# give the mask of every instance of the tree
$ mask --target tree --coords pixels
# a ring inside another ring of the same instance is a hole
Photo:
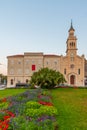
[[[7,80],[7,76],[6,76],[2,74],[0,74],[0,84],[6,84]]]
[[[41,69],[37,72],[34,72],[31,78],[30,83],[32,86],[36,85],[41,87],[42,88],[53,88],[57,85],[61,83],[67,82],[66,81],[64,77],[62,73],[61,75],[61,73],[51,69],[47,68],[43,68]]]

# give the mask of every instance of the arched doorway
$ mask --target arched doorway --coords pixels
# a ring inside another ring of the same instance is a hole
[[[70,83],[71,85],[75,85],[75,75],[71,75],[70,78]]]

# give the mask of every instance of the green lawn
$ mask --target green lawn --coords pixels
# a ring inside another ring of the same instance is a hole
[[[58,88],[54,90],[51,90],[53,98],[53,100],[52,98],[54,104],[57,108],[58,110],[58,114],[59,112],[57,119],[59,126],[59,130],[87,130],[87,89],[82,89],[66,88]]]
[[[3,90],[0,90],[0,98],[6,97],[18,94],[19,93],[26,91],[28,89],[7,89]]]

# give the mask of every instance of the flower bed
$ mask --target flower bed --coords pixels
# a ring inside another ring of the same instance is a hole
[[[57,124],[56,120],[57,110],[53,105],[51,101],[51,97],[48,92],[47,90],[37,89],[33,89],[35,90],[29,90],[25,92],[18,95],[6,98],[0,100],[0,130],[45,130],[43,129],[50,130],[58,130]]]

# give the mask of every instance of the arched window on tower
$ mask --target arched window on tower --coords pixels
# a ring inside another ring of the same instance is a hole
[[[72,43],[72,48],[73,46],[73,41]]]

